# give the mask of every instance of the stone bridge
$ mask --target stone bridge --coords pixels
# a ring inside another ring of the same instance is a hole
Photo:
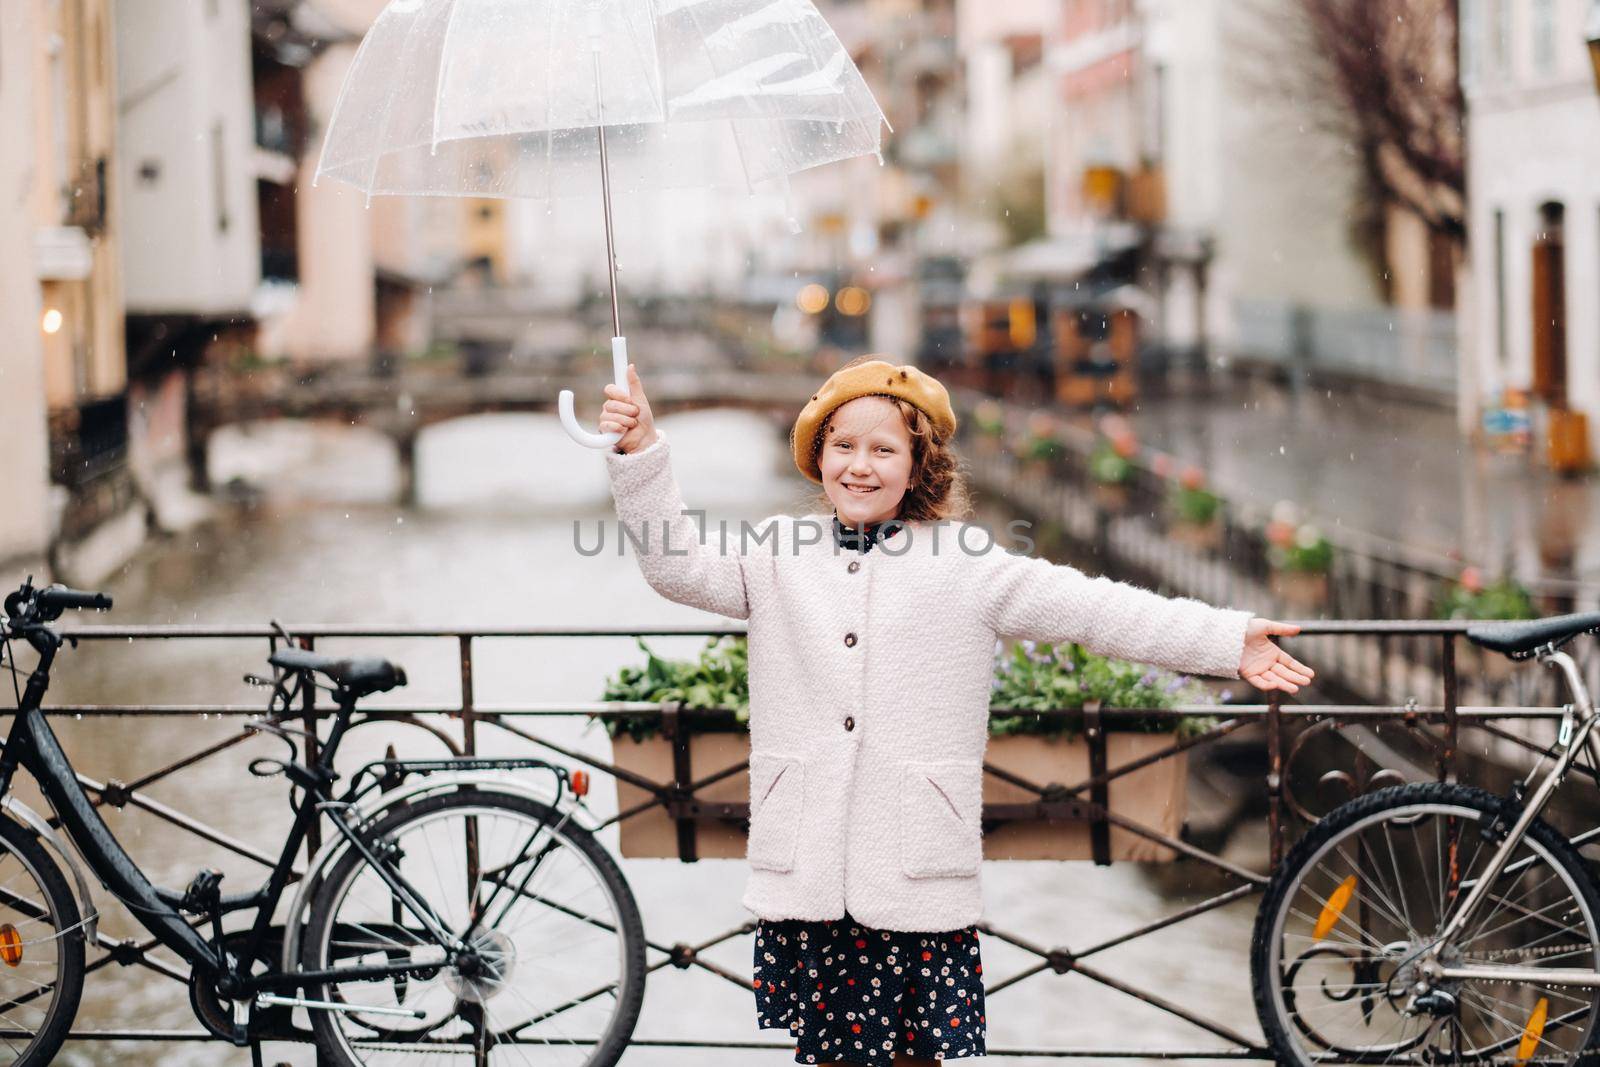
[[[220,427],[281,418],[334,421],[377,429],[394,441],[401,462],[403,502],[414,501],[416,441],[424,429],[456,418],[492,412],[555,412],[560,390],[573,389],[580,423],[594,430],[610,377],[602,363],[610,357],[584,354],[560,361],[560,366],[520,367],[512,363],[487,373],[471,374],[457,364],[404,366],[391,372],[344,363],[305,366],[278,365],[246,370],[212,368],[196,371],[189,407],[189,464],[195,488],[207,489],[205,470],[210,438]],[[671,346],[644,347],[638,350],[664,353],[640,364],[653,411],[658,415],[709,408],[735,408],[765,412],[785,426],[817,386],[814,372],[761,370],[720,360],[693,359],[683,366]]]

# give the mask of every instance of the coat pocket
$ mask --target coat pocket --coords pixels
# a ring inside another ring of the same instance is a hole
[[[903,769],[900,802],[901,869],[907,877],[938,877],[971,876],[978,873],[982,859],[982,762],[936,761],[907,764]]]
[[[750,760],[750,828],[747,845],[747,861],[751,867],[775,871],[790,871],[793,867],[804,801],[804,761],[798,757],[754,753]]]

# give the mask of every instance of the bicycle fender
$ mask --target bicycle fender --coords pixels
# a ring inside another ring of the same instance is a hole
[[[64,865],[71,876],[77,892],[83,926],[89,943],[94,943],[97,937],[98,911],[80,863],[66,843],[44,817],[11,795],[0,799],[0,807],[33,830],[64,861]]]

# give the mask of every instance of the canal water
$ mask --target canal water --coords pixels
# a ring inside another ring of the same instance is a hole
[[[483,415],[430,430],[418,449],[418,506],[398,508],[396,458],[383,438],[357,429],[282,423],[221,436],[213,451],[213,481],[234,499],[217,521],[190,534],[154,543],[109,583],[119,624],[339,623],[419,626],[637,625],[709,622],[703,613],[664,600],[645,585],[632,556],[583,556],[574,548],[574,522],[588,533],[614,516],[602,455],[574,447],[552,417]],[[1220,890],[1223,884],[1198,865],[997,862],[984,867],[985,918],[1034,945],[1079,948],[1185,907]],[[264,641],[87,642],[59,659],[52,703],[250,703],[262,699],[240,676],[264,669]],[[1221,1047],[1221,1039],[1100,984],[1047,970],[993,996],[987,1010],[990,1049],[1026,1047]],[[814,487],[795,474],[781,435],[759,416],[715,410],[663,419],[672,437],[676,474],[688,505],[731,520],[808,509]],[[1253,897],[1095,956],[1097,969],[1255,1037],[1246,965]],[[632,638],[481,641],[475,683],[481,704],[594,699],[615,669],[643,659]],[[273,849],[289,819],[282,780],[256,780],[244,772],[249,757],[280,754],[280,743],[256,739],[150,787],[150,795],[266,852]],[[700,942],[751,919],[737,901],[746,869],[741,860],[623,861],[653,942]],[[129,780],[239,731],[239,721],[200,718],[83,720],[55,721],[80,771],[95,778]],[[707,972],[668,967],[651,976],[637,1037],[777,1042],[785,1035],[755,1028],[751,993]],[[80,1027],[195,1029],[182,985],[142,970],[110,966],[89,976]],[[132,853],[160,881],[180,888],[203,865],[225,871],[224,890],[238,891],[261,880],[263,869],[131,809],[107,816]],[[329,642],[325,649],[389,655],[407,668],[411,687],[372,703],[454,701],[460,684],[453,640]],[[58,1062],[69,1064],[244,1065],[249,1054],[215,1044],[75,1043]],[[642,1047],[622,1058],[633,1067],[790,1063],[791,1051],[705,1051]],[[418,730],[386,725],[352,736],[352,765],[393,743],[402,755],[440,752]],[[610,743],[600,726],[569,718],[529,724],[554,741],[607,757]],[[991,936],[981,946],[990,985],[1036,964],[1036,957]],[[750,973],[751,937],[742,934],[706,954],[738,974]],[[1260,868],[1262,829],[1246,826],[1230,841],[1228,857]],[[138,928],[102,895],[108,933],[133,938]],[[284,1045],[268,1049],[268,1062],[312,1063],[308,1048]],[[615,791],[598,775],[592,804],[602,818],[615,812]],[[531,748],[486,727],[483,748],[525,754]],[[665,655],[692,656],[703,639],[654,639]],[[1005,1057],[1004,1062],[1043,1064],[1060,1060]]]

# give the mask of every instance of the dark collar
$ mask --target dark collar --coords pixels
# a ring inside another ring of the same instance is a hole
[[[891,536],[904,525],[900,520],[892,519],[868,524],[864,531],[845,526],[835,513],[833,517],[832,527],[836,546],[865,553],[883,537]]]

